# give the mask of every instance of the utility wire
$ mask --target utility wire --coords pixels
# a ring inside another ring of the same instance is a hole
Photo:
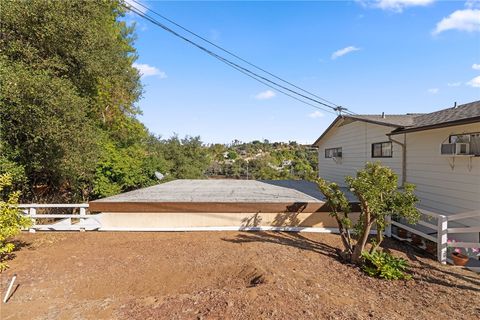
[[[344,108],[334,105],[335,107],[309,97],[288,88],[256,73],[233,62],[221,56],[202,46],[187,38],[142,12],[134,6],[130,5],[124,7],[168,32],[178,37],[203,51],[238,71],[240,71],[246,75],[282,93],[299,101],[307,104],[318,109],[332,113],[332,112],[314,105],[285,92],[277,88],[278,87],[309,100],[329,108],[340,113],[343,112],[350,112]],[[272,85],[277,86],[277,87],[273,87]],[[266,82],[271,84],[264,83]]]
[[[222,47],[192,31],[161,14],[146,6],[140,2],[136,0],[131,0],[140,6],[156,15],[165,20],[180,28],[190,34],[204,41],[226,53],[257,69],[299,90],[303,92],[311,95],[319,99],[336,107],[340,107],[340,106],[315,94],[304,89],[276,75],[246,60],[234,53]]]

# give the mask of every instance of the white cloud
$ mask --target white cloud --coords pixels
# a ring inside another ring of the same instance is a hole
[[[345,55],[349,53],[361,50],[360,48],[353,46],[349,46],[342,49],[340,49],[336,51],[331,55],[331,59],[337,59],[337,58]]]
[[[447,17],[442,19],[437,25],[433,33],[435,35],[448,30],[455,30],[471,32],[480,32],[480,9],[465,9],[463,10],[458,10],[454,12]]]
[[[147,64],[133,63],[132,66],[138,70],[141,75],[141,76],[145,77],[152,76],[157,76],[162,79],[163,79],[167,78],[167,74],[163,71],[162,71],[155,67]]]
[[[393,11],[398,12],[402,12],[404,8],[416,6],[426,6],[431,4],[437,0],[355,0],[366,7],[370,7]]]
[[[472,69],[476,70],[480,70],[480,64],[473,64],[472,67]]]
[[[469,8],[480,8],[480,0],[467,0],[465,4],[466,7]]]
[[[427,93],[433,94],[437,94],[439,92],[439,88],[431,88],[427,90],[429,92]]]
[[[447,86],[450,87],[459,87],[461,84],[461,82],[454,82],[452,83],[448,83]]]
[[[311,112],[313,113],[308,114],[308,117],[315,119],[316,118],[320,118],[324,116],[324,114],[317,110],[318,111]]]
[[[472,87],[476,88],[480,88],[480,76],[478,76],[474,78],[468,82],[466,84]]]
[[[260,100],[267,100],[272,98],[276,96],[276,93],[274,91],[270,90],[266,90],[266,91],[261,92],[254,96],[255,99]]]

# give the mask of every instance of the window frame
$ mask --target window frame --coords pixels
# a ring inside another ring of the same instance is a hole
[[[376,142],[371,144],[371,158],[392,158],[393,156],[393,145],[392,141],[385,141],[381,142]],[[385,144],[389,144],[390,146],[390,155],[384,155],[383,152],[383,145]],[[376,145],[380,145],[380,149],[381,155],[379,156],[374,155],[375,144]]]
[[[343,147],[335,147],[333,148],[325,148],[324,153],[324,157],[327,158],[334,158],[338,157],[338,153],[341,152],[343,157],[342,148]],[[329,151],[333,149],[332,156],[329,156]]]

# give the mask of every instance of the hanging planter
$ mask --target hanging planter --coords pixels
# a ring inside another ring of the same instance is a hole
[[[453,252],[451,256],[452,256],[452,258],[454,265],[459,266],[465,266],[467,263],[469,259],[469,257],[461,253],[457,252]]]

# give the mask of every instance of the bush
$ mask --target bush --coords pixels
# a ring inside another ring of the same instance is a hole
[[[406,273],[409,267],[408,262],[404,259],[395,257],[390,254],[386,252],[376,251],[370,252],[362,252],[363,263],[362,268],[369,276],[383,278],[389,280],[409,279],[412,277]]]
[[[6,257],[13,251],[15,247],[13,243],[9,242],[10,239],[21,231],[21,228],[27,228],[31,223],[30,219],[23,216],[17,206],[20,193],[18,192],[9,192],[5,197],[5,199],[0,199],[0,272],[6,269],[8,266],[5,262]],[[8,189],[12,184],[12,176],[8,174],[0,175],[0,195],[4,189]]]

